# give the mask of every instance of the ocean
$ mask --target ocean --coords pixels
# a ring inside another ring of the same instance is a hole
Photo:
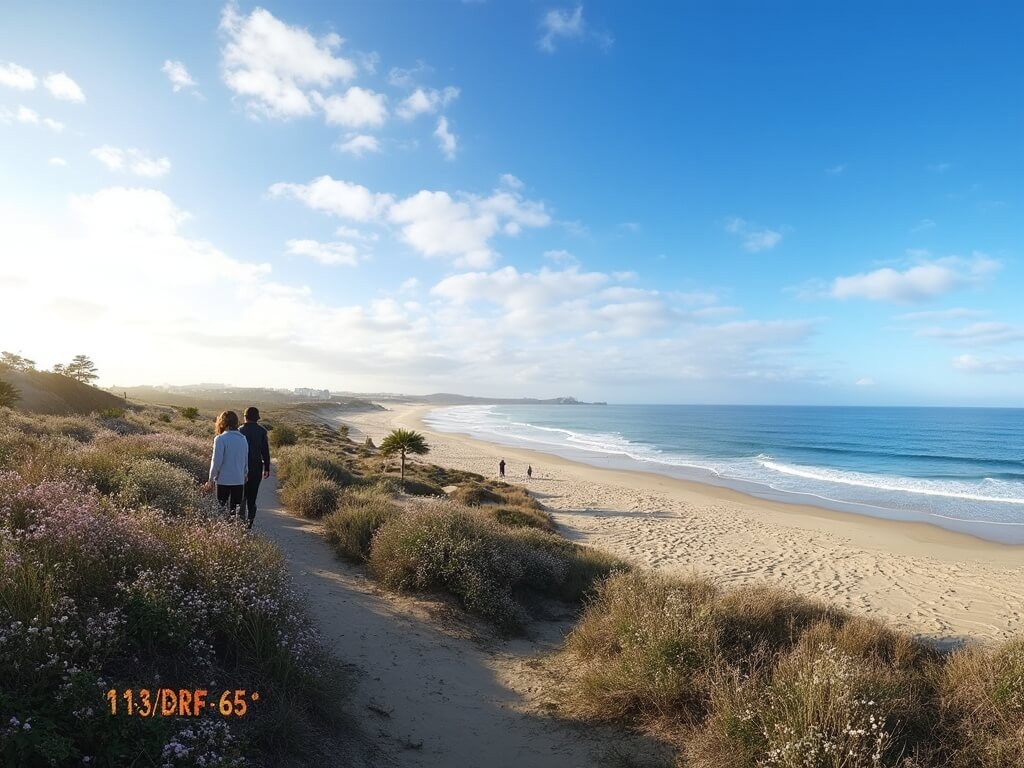
[[[924,522],[998,542],[1024,545],[1024,409],[954,408],[645,405],[490,405],[440,408],[429,412],[424,422],[436,431],[462,433],[492,442],[542,451],[598,466],[641,470],[728,487],[762,498],[804,504],[884,518]]]

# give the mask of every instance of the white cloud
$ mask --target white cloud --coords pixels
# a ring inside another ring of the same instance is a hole
[[[54,167],[66,167],[67,163],[65,159],[56,156],[49,159],[48,164]]]
[[[406,293],[414,291],[419,287],[419,279],[412,277],[405,280],[400,284],[399,291]]]
[[[409,96],[400,103],[396,111],[401,118],[409,120],[423,114],[432,114],[452,103],[460,95],[460,90],[452,85],[441,90],[433,89],[416,88]]]
[[[499,180],[501,185],[513,190],[522,190],[525,184],[518,178],[512,174],[508,173],[505,173],[500,176]]]
[[[457,138],[449,129],[447,117],[441,116],[438,121],[434,134],[438,141],[439,147],[448,160],[452,160],[455,156],[457,148]]]
[[[567,250],[561,249],[552,249],[544,251],[543,256],[553,262],[557,264],[579,265],[579,261],[572,253]]]
[[[731,217],[726,222],[725,227],[727,231],[740,237],[744,250],[754,253],[772,249],[781,241],[783,236],[781,232],[767,228],[760,227],[739,217]]]
[[[354,85],[341,95],[333,95],[322,100],[314,99],[321,103],[327,124],[356,128],[368,126],[381,126],[387,118],[386,96]]]
[[[91,155],[110,170],[116,172],[127,171],[138,176],[148,178],[159,178],[171,170],[172,164],[168,157],[155,158],[138,149],[133,148],[123,149],[109,145],[104,145],[89,151]]]
[[[41,117],[37,111],[23,105],[19,105],[14,111],[5,107],[0,107],[0,123],[8,124],[12,122],[16,122],[28,125],[42,125],[48,128],[55,133],[59,133],[63,131],[65,127],[63,123],[48,117]]]
[[[32,90],[36,87],[37,79],[33,73],[28,69],[13,62],[9,62],[6,64],[0,64],[0,85],[5,86],[19,90]]]
[[[978,374],[1010,374],[1024,372],[1024,358],[1018,357],[1001,357],[984,360],[969,354],[965,354],[953,358],[952,364],[954,368],[965,373]]]
[[[308,184],[278,183],[271,186],[270,195],[277,197],[289,197],[305,203],[308,207],[340,217],[360,221],[370,221],[378,219],[394,201],[393,196],[386,194],[375,194],[363,186],[335,179],[325,175],[315,179]]]
[[[229,4],[223,11],[220,28],[226,42],[222,50],[223,79],[229,88],[246,99],[249,107],[259,113],[281,118],[312,115],[314,110],[310,92],[316,87],[325,88],[339,81],[349,81],[356,75],[356,65],[350,60],[335,56],[334,52],[342,43],[341,37],[332,33],[317,39],[305,29],[282,22],[265,9],[257,8],[247,16],[240,15],[236,6]]]
[[[378,234],[374,232],[366,233],[354,228],[343,225],[335,229],[335,234],[339,237],[362,242],[373,242],[379,239]]]
[[[357,156],[362,156],[368,153],[375,153],[381,150],[380,142],[377,138],[371,135],[353,135],[345,141],[337,145],[338,150]]]
[[[863,377],[855,381],[855,386],[860,387],[869,387],[874,386],[875,382],[873,378],[867,377]]]
[[[309,257],[325,265],[331,265],[356,266],[360,259],[360,251],[350,242],[332,242],[324,243],[308,239],[293,239],[286,242],[287,251],[288,255]]]
[[[172,86],[172,91],[177,92],[191,88],[195,88],[197,84],[190,75],[186,67],[181,61],[165,60],[161,68],[168,78]]]
[[[937,321],[955,319],[962,319],[982,317],[989,313],[987,311],[958,307],[941,310],[935,310],[921,311],[901,314],[895,317],[896,320],[912,322],[925,321]]]
[[[583,37],[584,31],[583,7],[580,3],[572,11],[559,9],[549,9],[542,18],[541,25],[542,34],[538,43],[541,49],[552,54],[556,49],[556,40],[560,38],[570,39]]]
[[[77,83],[64,72],[59,72],[48,75],[43,81],[44,85],[51,95],[60,100],[68,101],[74,103],[84,103],[86,98],[84,93]]]
[[[389,84],[397,88],[411,89],[416,86],[417,82],[423,77],[433,72],[433,68],[420,60],[412,68],[407,68],[393,67],[390,71],[388,77]]]
[[[929,230],[936,226],[936,222],[934,220],[927,218],[922,219],[913,226],[910,231],[913,233],[917,233]]]
[[[423,190],[394,204],[388,214],[390,221],[400,226],[402,239],[425,256],[455,256],[457,264],[473,267],[485,267],[494,262],[495,254],[490,245],[490,240],[500,231],[507,235],[517,235],[525,227],[537,228],[546,226],[552,221],[543,204],[527,200],[517,193],[498,191],[485,198],[469,196],[461,200],[454,199],[448,193]]]
[[[979,282],[998,268],[1000,263],[982,254],[976,253],[968,260],[952,257],[921,263],[900,271],[887,266],[870,272],[834,278],[829,295],[838,299],[861,298],[874,301],[917,302],[939,297],[970,284]]]
[[[1002,322],[976,322],[958,328],[932,327],[920,329],[915,332],[915,336],[938,339],[958,344],[970,346],[984,346],[1024,341],[1024,329],[1018,328]]]

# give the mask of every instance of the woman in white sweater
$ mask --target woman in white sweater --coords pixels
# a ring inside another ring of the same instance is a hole
[[[207,491],[216,487],[218,501],[222,509],[230,503],[230,511],[233,515],[238,508],[244,516],[243,493],[248,471],[248,440],[238,431],[239,421],[237,414],[232,411],[225,411],[218,416],[216,423],[217,436],[215,437],[208,481],[205,487]]]

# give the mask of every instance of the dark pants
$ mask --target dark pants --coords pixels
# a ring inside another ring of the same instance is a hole
[[[217,495],[218,501],[222,509],[230,503],[230,511],[233,515],[237,508],[242,507],[243,501],[244,485],[225,485],[217,484]],[[240,511],[244,516],[244,507]]]
[[[258,493],[262,478],[261,472],[255,472],[247,481],[244,486],[245,503],[248,509],[248,520],[251,525],[256,513],[256,504]]]

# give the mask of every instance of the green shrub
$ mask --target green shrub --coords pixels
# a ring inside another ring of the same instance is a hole
[[[412,479],[406,479],[404,483],[404,492],[411,495],[418,496],[432,496],[443,497],[445,494],[442,488],[431,483],[420,480]]]
[[[312,474],[321,474],[341,486],[348,486],[356,480],[355,476],[342,462],[325,452],[301,446],[289,446],[282,449],[277,456],[278,479],[282,486],[297,482]]]
[[[199,505],[199,492],[195,479],[187,472],[161,459],[141,459],[131,463],[122,470],[124,476],[118,480],[119,495],[123,502],[129,505],[151,506],[179,516]]]
[[[170,415],[165,413],[161,413],[157,418],[161,423],[170,423],[172,420]]]
[[[550,533],[555,531],[553,522],[549,513],[520,507],[496,507],[492,508],[486,508],[481,512],[504,526],[512,528],[526,527],[539,529]]]
[[[503,497],[477,482],[467,482],[460,485],[450,494],[450,498],[460,503],[470,506],[477,506],[484,504],[500,503],[504,501]]]
[[[200,412],[198,408],[193,406],[186,406],[178,409],[181,416],[186,420],[193,421],[199,418]]]
[[[890,634],[878,625],[867,621],[853,631],[825,622],[809,629],[798,644],[775,663],[764,666],[745,678],[734,669],[720,669],[710,682],[713,715],[687,747],[688,756],[694,768],[740,768],[821,766],[825,768],[875,768],[905,766],[905,758],[930,758],[929,738],[933,736],[937,714],[932,692],[923,669],[892,665]]]
[[[337,510],[324,518],[323,523],[327,540],[341,556],[349,561],[358,562],[365,561],[369,556],[373,536],[382,525],[400,514],[398,506],[393,502],[391,494],[379,488],[370,487],[350,490],[344,493]]]
[[[126,411],[122,408],[106,408],[99,411],[97,415],[99,419],[124,419]]]
[[[286,424],[278,424],[269,431],[268,437],[270,445],[275,448],[281,448],[294,445],[299,441],[299,434],[297,430],[291,426]]]
[[[286,506],[305,517],[317,519],[329,514],[336,509],[341,491],[340,486],[321,472],[317,470],[311,470],[301,478],[288,484],[281,489],[281,496]]]
[[[1024,765],[1024,638],[1016,638],[996,648],[973,646],[955,652],[943,667],[939,680],[943,706],[943,721],[954,746],[947,760],[949,768],[1010,768]]]

